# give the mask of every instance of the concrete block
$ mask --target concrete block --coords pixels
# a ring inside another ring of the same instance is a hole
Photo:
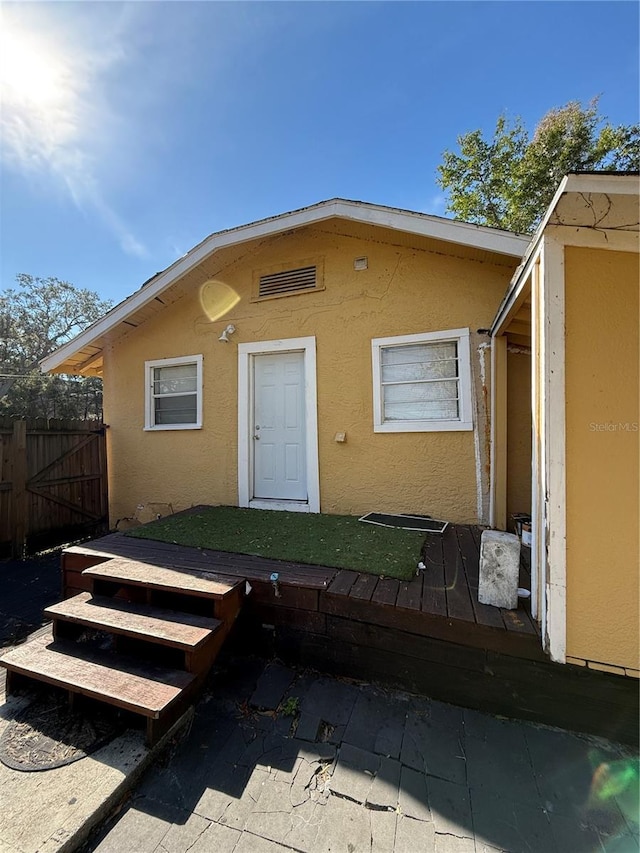
[[[518,602],[518,588],[520,553],[520,541],[517,536],[506,532],[491,530],[486,530],[482,533],[481,542],[479,577],[479,587],[478,598],[480,603],[487,604],[508,609],[516,609]]]

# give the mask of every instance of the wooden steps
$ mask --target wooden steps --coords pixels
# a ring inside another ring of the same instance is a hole
[[[54,624],[59,631],[61,625],[71,623],[180,649],[190,651],[204,644],[222,624],[220,620],[195,614],[165,610],[122,600],[83,593],[46,608],[44,613],[56,620]]]
[[[84,570],[90,590],[47,608],[45,613],[53,619],[52,634],[29,642],[10,651],[0,661],[7,670],[7,692],[18,689],[29,680],[43,682],[67,690],[70,696],[83,695],[145,717],[147,724],[147,741],[150,745],[160,737],[185,709],[204,680],[242,605],[244,590],[244,581],[190,569],[176,569],[123,558],[116,558]],[[106,639],[106,647],[95,639]]]
[[[224,578],[196,570],[177,570],[121,558],[116,558],[83,570],[83,576],[98,580],[124,584],[128,586],[137,586],[149,589],[178,592],[189,595],[213,599],[221,599],[241,583],[235,578]]]
[[[179,698],[183,690],[193,682],[195,676],[182,671],[141,664],[116,655],[83,648],[78,644],[67,641],[54,641],[51,635],[45,635],[15,648],[3,658],[3,664],[9,668],[10,678],[15,674],[23,675],[97,699],[154,719]]]

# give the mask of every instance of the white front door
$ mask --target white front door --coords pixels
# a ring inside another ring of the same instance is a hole
[[[266,354],[258,354],[253,357],[253,379],[254,399],[251,423],[251,444],[253,451],[253,499],[304,501],[308,500],[307,479],[305,404],[305,356],[303,351]]]

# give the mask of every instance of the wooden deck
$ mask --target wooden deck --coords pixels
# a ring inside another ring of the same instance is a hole
[[[475,527],[450,525],[442,536],[433,534],[427,538],[423,558],[426,568],[413,580],[405,582],[342,570],[337,572],[328,587],[328,592],[335,595],[345,595],[354,600],[366,601],[487,627],[511,633],[539,636],[538,624],[531,618],[527,603],[521,602],[517,610],[509,611],[478,603],[479,554],[481,529]],[[530,576],[523,560],[520,583],[525,588],[530,588]]]
[[[410,581],[401,581],[353,571],[274,560],[259,557],[200,549],[127,536],[115,533],[89,543],[69,548],[64,554],[65,596],[84,590],[80,573],[87,566],[86,557],[98,560],[122,557],[139,562],[169,567],[178,572],[182,569],[247,579],[254,588],[253,599],[272,612],[272,608],[345,614],[350,610],[365,621],[373,614],[375,622],[468,645],[544,660],[537,623],[531,618],[527,603],[521,603],[513,612],[478,603],[479,554],[481,529],[473,526],[450,525],[443,535],[428,535],[423,556],[426,568]],[[524,563],[521,569],[520,585],[529,588],[529,576]],[[270,577],[277,571],[280,595],[276,596]],[[300,621],[291,615],[291,622]]]
[[[638,693],[636,681],[582,667],[552,663],[543,651],[539,631],[528,610],[528,601],[513,612],[485,606],[477,602],[480,530],[473,526],[449,526],[443,536],[429,535],[424,555],[425,569],[407,583],[351,571],[178,546],[116,534],[70,548],[63,553],[63,592],[66,598],[85,591],[92,575],[84,569],[120,557],[155,567],[166,567],[176,573],[176,589],[180,589],[180,573],[191,571],[248,581],[250,587],[230,641],[235,652],[277,656],[285,663],[309,666],[328,673],[380,682],[459,705],[601,735],[631,743],[637,743]],[[521,565],[520,587],[531,588],[527,567]],[[175,599],[166,596],[160,604],[171,609]],[[278,572],[277,590],[270,581],[271,573]]]

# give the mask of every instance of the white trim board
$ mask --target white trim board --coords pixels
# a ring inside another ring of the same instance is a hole
[[[565,405],[565,284],[564,249],[561,244],[545,235],[542,245],[542,284],[544,291],[543,335],[545,340],[544,364],[543,428],[545,445],[544,464],[547,472],[546,491],[546,594],[546,634],[548,638],[548,651],[553,661],[563,663],[566,659],[566,429]]]
[[[477,353],[479,369],[479,376],[474,375],[474,362],[471,366],[471,382],[474,390],[473,397],[473,406],[475,427],[473,431],[476,477],[477,517],[479,524],[487,524],[487,513],[491,513],[491,481],[489,473],[489,481],[483,480],[484,462],[480,436],[481,430],[491,423],[491,405],[488,410],[485,408],[483,390],[491,387],[487,382],[487,364],[485,355],[488,349],[490,355],[492,347],[490,342],[485,342],[477,345]],[[485,509],[485,482],[488,493],[488,503]],[[481,400],[483,401],[482,411],[480,410]],[[478,394],[478,380],[480,389],[480,394]],[[491,362],[488,369],[491,370]],[[491,442],[489,449],[491,453]],[[491,462],[489,458],[489,466]]]
[[[535,262],[531,268],[531,344],[532,350],[530,379],[531,387],[530,409],[531,425],[531,507],[532,529],[531,558],[531,615],[541,623],[546,622],[544,598],[545,594],[544,573],[546,547],[545,542],[544,501],[540,463],[539,413],[541,409],[539,403],[542,374],[540,366],[541,362],[540,333],[540,285],[541,271],[540,252],[535,254]]]
[[[316,337],[305,337],[258,342],[242,343],[238,345],[238,506],[245,507],[320,513],[320,497],[317,416]],[[254,500],[252,493],[253,478],[251,440],[251,416],[253,401],[252,357],[256,355],[283,352],[300,352],[304,352],[305,388],[306,451],[308,502]]]
[[[311,512],[308,502],[291,500],[254,499],[249,500],[248,508],[255,509],[259,509],[275,511],[283,511],[307,513]]]
[[[553,238],[565,246],[580,248],[589,248],[612,251],[627,252],[633,252],[637,253],[640,247],[640,235],[638,231],[631,231],[607,229],[597,229],[561,224],[549,224],[545,232],[546,235]]]

